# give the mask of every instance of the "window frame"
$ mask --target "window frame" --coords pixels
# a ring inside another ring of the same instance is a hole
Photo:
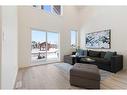
[[[58,16],[62,16],[63,14],[63,6],[62,5],[57,5],[59,6],[60,6],[60,14],[58,14],[54,11],[53,7],[54,9],[54,6],[58,6],[56,5],[48,5],[51,6],[51,12],[48,12],[44,10],[44,6],[45,6],[47,5],[43,5],[37,6],[39,5],[33,5],[34,8],[38,8],[42,10],[46,13]]]
[[[51,32],[51,33],[58,33],[58,49],[60,50],[58,52],[59,52],[59,58],[58,59],[59,62],[61,58],[61,51],[60,52],[61,48],[60,48],[60,35],[61,35],[61,33],[57,31],[42,30],[44,29],[34,28],[34,27],[32,27],[30,28],[30,34],[31,36],[30,36],[30,44],[32,40],[32,30],[41,31],[43,32],[43,31],[46,32],[46,42],[48,41],[48,37],[47,37],[48,32]],[[33,49],[30,47],[29,49],[30,49],[30,51],[29,54],[31,54],[31,50]],[[47,60],[47,52],[46,52],[46,60]],[[34,65],[39,65],[39,64],[33,64],[33,67]],[[31,57],[30,57],[30,63],[31,63]],[[46,61],[47,63],[48,61]],[[47,43],[46,43],[47,44]],[[46,45],[47,46],[47,45]],[[47,48],[47,47],[46,48]],[[32,65],[31,66],[32,66]]]

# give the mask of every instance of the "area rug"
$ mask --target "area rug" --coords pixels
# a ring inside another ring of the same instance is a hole
[[[54,66],[55,66],[59,69],[67,74],[69,74],[70,70],[70,69],[74,66],[67,63],[55,63]],[[103,70],[100,69],[99,72],[100,70],[101,80],[104,80],[110,77],[110,75],[111,77],[113,73]]]

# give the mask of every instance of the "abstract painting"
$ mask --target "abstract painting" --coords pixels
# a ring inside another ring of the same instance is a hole
[[[110,39],[111,35],[111,29],[107,29],[109,30],[105,30],[91,33],[87,33],[86,36],[86,48],[97,48],[100,49],[98,48],[109,49],[111,47],[110,43],[111,37]]]

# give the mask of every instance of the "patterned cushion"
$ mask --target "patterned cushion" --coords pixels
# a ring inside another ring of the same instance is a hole
[[[113,52],[106,52],[105,56],[103,57],[106,59],[111,60],[111,57],[114,55]]]
[[[76,55],[79,56],[87,56],[87,50],[79,49],[76,50]]]

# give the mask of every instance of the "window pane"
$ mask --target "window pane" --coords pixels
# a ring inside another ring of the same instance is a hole
[[[59,46],[58,40],[59,42],[58,36],[59,36],[57,32],[47,32],[47,43],[49,48],[47,50],[47,59],[58,59],[59,57],[59,50],[58,47],[59,49],[58,44]]]
[[[51,13],[51,5],[44,5],[43,8],[44,11],[50,13]]]
[[[75,31],[71,31],[71,46],[72,48],[76,48],[77,44],[77,32]]]
[[[54,5],[53,8],[53,12],[58,15],[61,15],[61,6],[59,5]]]
[[[41,31],[37,30],[32,30],[32,37],[31,50],[32,56],[31,54],[32,62],[33,64],[38,63],[42,62],[40,61],[45,61],[46,59],[46,32]]]

